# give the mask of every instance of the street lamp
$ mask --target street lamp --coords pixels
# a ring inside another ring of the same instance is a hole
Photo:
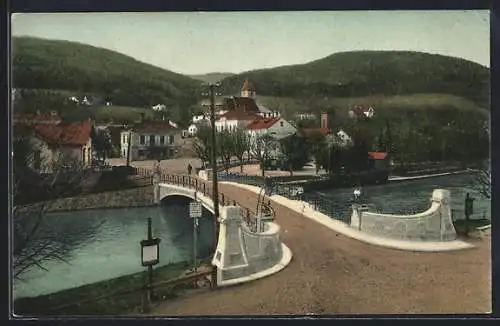
[[[213,188],[212,193],[212,197],[214,208],[213,228],[214,246],[214,250],[217,250],[217,246],[219,229],[219,206],[218,189],[217,164],[216,141],[215,118],[215,95],[222,95],[215,90],[220,87],[220,83],[218,82],[216,83],[212,83],[208,85],[209,91],[210,92],[202,94],[210,97],[210,111],[211,133],[211,145],[212,149],[211,154],[212,180],[212,184]],[[212,287],[215,288],[217,287],[217,267],[213,264],[211,277],[212,281]]]
[[[152,288],[153,280],[153,266],[159,263],[159,244],[161,241],[161,239],[152,237],[152,219],[148,218],[147,223],[148,221],[147,234],[147,239],[140,242],[141,248],[141,260],[142,266],[147,266],[148,268],[147,300],[150,304],[153,290]]]
[[[353,191],[354,199],[354,203],[357,204],[360,196],[361,196],[361,189],[359,188],[355,188]]]

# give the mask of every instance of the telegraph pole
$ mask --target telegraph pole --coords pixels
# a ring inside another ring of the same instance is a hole
[[[211,158],[212,175],[213,197],[214,213],[213,224],[214,250],[217,250],[218,237],[219,231],[219,200],[218,192],[217,163],[216,136],[215,119],[215,100],[216,90],[219,86],[219,83],[211,84],[209,86],[210,108],[211,134],[211,147],[212,145]],[[217,287],[217,267],[213,265],[211,278],[212,280],[212,287],[215,288]]]

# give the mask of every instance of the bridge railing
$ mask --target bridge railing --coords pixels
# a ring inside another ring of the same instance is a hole
[[[160,175],[160,181],[188,188],[193,189],[207,197],[213,198],[213,189],[212,184],[204,180],[198,178],[198,177],[180,174],[170,174],[162,172]],[[241,207],[241,216],[243,220],[252,231],[256,233],[257,227],[257,212],[254,210],[242,205],[236,200],[225,193],[219,190],[219,204],[222,206],[237,206]]]

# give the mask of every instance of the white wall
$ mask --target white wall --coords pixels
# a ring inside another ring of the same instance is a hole
[[[182,135],[180,130],[167,132],[154,134],[146,133],[131,132],[131,149],[143,148],[146,149],[151,145],[150,140],[150,136],[153,135],[154,137],[154,146],[163,147],[168,148],[166,147],[179,146],[182,141]],[[127,156],[128,144],[128,137],[129,131],[122,131],[120,135],[120,154],[123,158]],[[159,143],[163,136],[163,144]],[[141,140],[141,135],[143,137]]]
[[[83,146],[60,146],[57,148],[49,146],[46,142],[36,137],[30,137],[31,141],[35,150],[38,150],[40,154],[40,164],[41,164],[39,172],[48,173],[52,172],[52,165],[57,158],[62,154],[67,155],[77,160],[86,166],[90,164],[91,160],[91,148],[89,143]],[[35,170],[35,165],[34,159],[37,154],[33,153],[31,156],[30,162],[32,163],[30,167]],[[85,154],[83,150],[84,150],[85,148]]]
[[[365,232],[383,237],[401,240],[422,241],[450,241],[456,239],[456,234],[451,217],[450,198],[450,194],[449,190],[441,189],[434,189],[432,196],[431,207],[424,212],[413,215],[399,215],[383,214],[354,210],[351,219],[351,226]]]

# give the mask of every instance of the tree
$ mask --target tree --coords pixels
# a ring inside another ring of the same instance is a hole
[[[238,129],[232,135],[232,136],[234,147],[233,146],[234,154],[239,161],[240,163],[240,172],[243,173],[243,159],[244,155],[250,148],[250,141],[249,137],[245,132],[245,131]]]
[[[112,144],[110,134],[106,130],[98,129],[94,129],[94,131],[92,134],[92,147],[96,152],[98,160],[104,162],[109,155],[112,148]]]
[[[295,134],[294,134],[284,138],[280,140],[281,152],[284,159],[285,166],[287,167],[291,177],[293,174],[293,170],[297,170],[302,168],[307,161],[306,148],[304,138],[299,137]]]
[[[234,141],[230,132],[226,130],[217,133],[217,142],[216,144],[217,148],[217,152],[220,157],[225,170],[228,171],[230,167],[231,159],[234,154]]]
[[[212,130],[210,126],[199,125],[197,131],[196,136],[193,142],[193,149],[196,154],[201,161],[204,168],[208,162],[209,164],[211,157],[212,144],[211,142],[211,134]]]
[[[476,191],[485,198],[490,199],[491,199],[491,167],[489,159],[488,161],[484,163],[478,174],[477,174],[473,183],[473,186]]]
[[[13,164],[14,184],[13,191],[14,205],[12,217],[13,221],[13,265],[14,277],[20,279],[23,273],[35,267],[45,269],[44,265],[51,260],[66,261],[64,257],[65,249],[65,239],[69,238],[63,234],[55,234],[54,230],[45,225],[44,215],[46,204],[43,200],[58,198],[72,193],[79,188],[86,175],[83,164],[74,157],[60,151],[50,161],[45,160],[39,170],[47,172],[42,176],[31,169],[34,165],[34,153],[37,149],[33,142],[27,137],[21,137],[14,140],[14,151]],[[35,189],[36,199],[32,196],[26,196],[26,191]],[[28,201],[37,201],[36,205],[20,206]],[[90,228],[85,228],[79,232],[80,236],[86,232],[91,232]],[[28,183],[26,178],[35,179]],[[49,237],[47,233],[53,233]]]
[[[271,149],[271,145],[274,140],[270,135],[264,134],[263,135],[259,135],[252,139],[250,148],[251,156],[259,162],[261,170],[261,174],[264,178],[265,174],[265,169],[268,162],[270,158]]]

